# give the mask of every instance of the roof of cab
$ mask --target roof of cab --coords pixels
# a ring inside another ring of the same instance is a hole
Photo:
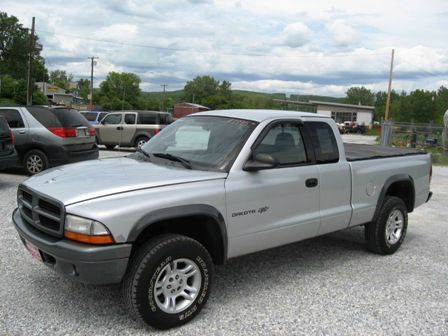
[[[191,114],[190,116],[217,116],[235,118],[250,120],[260,122],[268,119],[277,118],[285,119],[288,118],[305,118],[309,117],[316,118],[329,118],[328,116],[320,115],[315,113],[303,112],[290,111],[276,110],[240,109],[235,109],[231,110],[222,110],[208,111]]]

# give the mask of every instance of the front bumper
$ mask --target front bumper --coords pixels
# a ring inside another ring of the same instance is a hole
[[[28,240],[39,249],[42,255],[44,264],[73,280],[90,284],[109,284],[120,283],[125,273],[132,248],[132,244],[123,244],[103,246],[98,246],[79,243],[64,239],[52,237],[36,229],[23,220],[17,208],[13,214],[13,222],[23,243]]]

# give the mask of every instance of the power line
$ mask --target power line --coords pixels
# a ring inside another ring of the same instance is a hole
[[[179,48],[158,46],[146,44],[142,44],[118,41],[88,37],[74,34],[58,33],[42,30],[38,30],[38,32],[55,36],[64,36],[78,39],[111,44],[122,46],[131,46],[152,49],[179,52],[184,52],[202,54],[214,54],[218,53],[222,55],[237,56],[271,57],[279,57],[283,58],[287,57],[292,58],[314,58],[318,57],[335,58],[351,56],[371,56],[386,55],[389,51],[376,52],[356,53],[344,52],[346,53],[337,52],[329,54],[325,54],[317,51],[304,55],[276,55],[271,53],[251,52],[236,52],[210,51],[194,49]]]

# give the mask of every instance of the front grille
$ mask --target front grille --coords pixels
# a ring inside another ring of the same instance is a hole
[[[57,237],[61,237],[63,234],[64,208],[63,204],[57,201],[23,186],[19,186],[18,195],[18,204],[22,219],[37,229]]]

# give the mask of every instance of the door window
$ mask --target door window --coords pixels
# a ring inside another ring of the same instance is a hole
[[[132,125],[134,125],[136,121],[136,115],[134,114],[125,114],[125,124]]]
[[[109,114],[103,119],[102,124],[107,125],[113,125],[120,124],[122,119],[122,115],[120,114]]]
[[[19,111],[15,110],[8,110],[4,109],[6,110],[0,110],[0,116],[2,116],[7,120],[8,124],[11,129],[16,128],[22,128],[24,127],[24,123]]]
[[[263,139],[258,145],[253,152],[255,154],[264,153],[269,154],[278,160],[281,166],[299,164],[308,162],[304,144],[299,125],[291,122],[283,122],[275,125],[271,127]]]

